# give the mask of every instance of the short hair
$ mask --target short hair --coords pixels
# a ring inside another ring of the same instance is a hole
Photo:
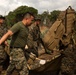
[[[41,19],[33,19],[36,21],[41,21]]]
[[[32,16],[35,18],[34,14],[30,12],[26,12],[24,15],[24,18],[30,18]]]
[[[6,20],[5,19],[5,17],[1,15],[0,14],[0,19]]]

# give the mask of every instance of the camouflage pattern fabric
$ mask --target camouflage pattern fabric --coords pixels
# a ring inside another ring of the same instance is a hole
[[[0,38],[6,33],[7,29],[8,28],[6,28],[2,25],[0,25]]]
[[[2,45],[0,47],[0,64],[2,64],[5,60],[7,56],[6,52],[4,51],[4,47],[6,46]],[[0,38],[6,33],[7,29],[3,27],[5,26],[4,25],[0,25]]]
[[[38,56],[38,48],[41,44],[40,45],[41,41],[40,38],[41,40],[40,35],[40,30],[38,25],[34,24],[32,24],[29,28],[29,32],[28,39],[27,43],[29,48],[32,49],[33,49],[33,53],[37,55],[35,56]]]
[[[76,48],[71,44],[67,45],[69,46],[64,50],[64,54],[65,56],[66,57],[62,58],[61,70],[59,75],[76,75]]]
[[[32,24],[29,28],[29,34],[28,38],[31,42],[31,43],[28,44],[30,44],[33,45],[31,44],[32,42],[34,45],[32,46],[36,46],[37,48],[37,41],[39,41],[40,35],[40,30],[38,25]]]
[[[29,72],[28,71],[26,58],[25,58],[23,50],[20,48],[13,48],[12,50],[11,48],[10,57],[10,63],[7,69],[6,75],[11,75],[13,71],[13,70],[17,70],[19,74],[20,75],[28,75]]]
[[[1,66],[6,59],[7,55],[5,51],[3,46],[0,46],[0,64]]]

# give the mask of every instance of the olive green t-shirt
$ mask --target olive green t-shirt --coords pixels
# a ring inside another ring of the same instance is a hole
[[[12,47],[24,47],[25,46],[27,42],[28,33],[28,29],[21,21],[19,22],[14,25],[12,25],[14,26],[10,29],[13,33],[12,39],[10,45]]]

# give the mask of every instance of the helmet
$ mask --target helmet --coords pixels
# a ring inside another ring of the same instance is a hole
[[[41,18],[37,16],[35,17],[35,21],[41,21]]]

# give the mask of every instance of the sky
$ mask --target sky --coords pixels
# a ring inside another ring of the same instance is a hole
[[[27,5],[25,6],[33,7],[37,9],[39,14],[40,14],[45,11],[49,11],[50,12],[54,10],[59,10],[63,11],[67,9],[69,5],[70,6],[75,10],[76,10],[76,0],[0,0],[0,15],[7,15],[9,12],[14,10],[18,7],[23,5],[23,6]]]

